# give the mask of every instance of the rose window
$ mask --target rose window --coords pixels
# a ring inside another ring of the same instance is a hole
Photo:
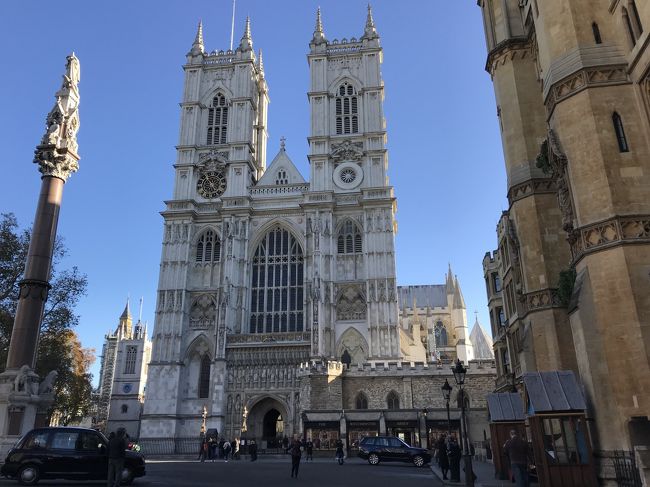
[[[342,182],[348,184],[354,182],[357,176],[356,172],[351,168],[347,168],[343,170],[342,170],[339,176]]]

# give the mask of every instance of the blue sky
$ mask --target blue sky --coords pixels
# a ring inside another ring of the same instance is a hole
[[[0,84],[4,98],[0,112],[1,171],[0,212],[14,212],[23,226],[32,224],[40,181],[31,155],[44,130],[44,120],[59,88],[67,54],[74,50],[81,62],[81,128],[79,134],[80,169],[65,186],[59,229],[70,251],[64,266],[77,265],[89,278],[88,294],[80,304],[81,324],[77,330],[85,346],[96,348],[99,356],[104,334],[115,327],[129,293],[136,318],[138,297],[144,296],[143,318],[152,330],[161,245],[163,201],[171,197],[183,75],[181,67],[195,35],[197,20],[202,19],[207,50],[229,48],[231,0],[139,1],[94,2],[75,0],[64,2],[19,1],[0,5],[0,48],[5,68]],[[374,17],[384,50],[385,112],[387,121],[390,177],[398,199],[397,269],[400,285],[443,283],[448,261],[461,282],[471,326],[477,309],[481,323],[489,330],[481,261],[485,252],[496,246],[495,225],[506,204],[506,181],[492,84],[484,68],[486,53],[480,10],[474,1],[408,0],[378,0],[373,3]],[[235,46],[242,34],[245,16],[251,15],[254,49],[262,48],[270,93],[268,162],[277,153],[280,136],[286,136],[288,153],[304,176],[308,176],[308,70],[306,55],[314,26],[316,6],[320,5],[327,39],[361,36],[366,16],[365,0],[237,0]]]

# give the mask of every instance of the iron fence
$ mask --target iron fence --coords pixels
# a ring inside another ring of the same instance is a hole
[[[636,465],[634,453],[629,451],[615,451],[613,459],[617,483],[619,487],[642,487],[640,475]]]
[[[141,439],[137,442],[141,449],[140,451],[146,456],[169,455],[198,455],[201,447],[201,439],[197,437],[179,437],[175,438],[153,438]]]

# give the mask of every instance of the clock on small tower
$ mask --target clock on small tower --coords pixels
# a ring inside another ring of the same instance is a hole
[[[207,199],[219,198],[225,191],[227,186],[225,174],[221,171],[207,171],[200,176],[197,183],[197,192],[203,197]]]

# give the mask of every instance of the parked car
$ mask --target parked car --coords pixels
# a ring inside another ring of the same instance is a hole
[[[69,427],[48,427],[34,429],[25,435],[9,452],[4,463],[0,469],[0,475],[18,480],[21,485],[35,485],[42,479],[93,480],[106,480],[108,471],[108,441],[104,435],[92,429]],[[143,455],[134,451],[126,450],[124,468],[122,474],[122,485],[129,485],[134,479],[145,475],[145,461]]]
[[[372,465],[376,465],[381,461],[396,461],[412,463],[417,467],[421,467],[429,463],[431,459],[430,453],[425,449],[410,446],[398,438],[391,436],[379,436],[375,437],[365,437],[360,441],[359,446],[358,456],[366,460]]]

